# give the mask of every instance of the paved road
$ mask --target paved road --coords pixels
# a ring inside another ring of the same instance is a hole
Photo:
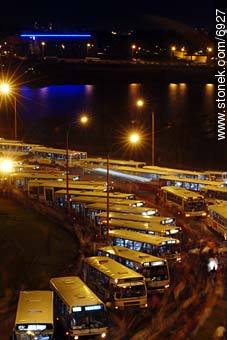
[[[53,222],[26,207],[20,205],[5,198],[0,197],[0,326],[0,340],[8,340],[15,313],[15,308],[19,289],[48,289],[49,285],[49,277],[57,275],[67,272],[67,267],[74,262],[78,255],[78,247],[69,233]]]

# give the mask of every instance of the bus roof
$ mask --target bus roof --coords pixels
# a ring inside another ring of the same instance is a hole
[[[102,197],[106,198],[107,197],[107,193],[106,192],[98,191],[83,191],[73,190],[69,190],[69,194],[82,196],[95,197]],[[130,196],[134,197],[134,194],[130,194],[118,192],[109,192],[109,196],[110,198],[123,199],[130,198]],[[56,191],[56,194],[66,194],[66,190],[64,189]]]
[[[128,207],[124,205],[110,204],[109,207],[109,211],[123,212],[127,213],[147,215],[145,214],[155,214],[159,211],[155,208],[141,207]],[[101,210],[106,211],[107,209],[107,205],[103,203],[92,203],[94,204],[89,204],[88,203],[87,208],[95,210]]]
[[[88,306],[92,305],[103,304],[103,303],[87,286],[78,276],[68,276],[62,277],[51,278],[50,282],[51,286],[54,290],[61,298],[67,306],[71,309],[78,306]]]
[[[61,181],[42,181],[32,180],[34,181],[29,181],[29,186],[38,186],[58,188],[66,188],[66,182],[65,180]],[[91,185],[85,184],[81,184],[81,182],[79,181],[69,181],[69,188],[73,189],[88,190],[97,190],[104,191],[104,185],[102,186],[93,184]]]
[[[65,149],[61,149],[57,148],[49,147],[38,145],[39,146],[33,145],[35,146],[31,145],[33,146],[32,149],[33,152],[42,152],[47,153],[62,154],[66,155],[66,151]],[[69,150],[69,154],[70,154],[74,155],[72,154],[84,153],[83,151]]]
[[[115,229],[109,231],[109,236],[112,237],[117,237],[126,239],[143,243],[146,243],[158,246],[160,246],[168,244],[174,244],[180,243],[180,241],[176,239],[154,235],[145,234],[134,231],[132,231],[121,229]]]
[[[19,299],[18,304],[16,316],[15,325],[22,324],[39,324],[46,323],[53,324],[53,293],[50,291],[20,291]]]
[[[207,190],[221,192],[227,193],[227,187],[223,187],[211,186],[205,186],[200,189],[202,190],[209,191]]]
[[[226,219],[227,219],[227,203],[221,203],[223,204],[208,205],[208,209],[209,211],[213,211],[222,216]]]
[[[138,231],[150,231],[151,233],[154,232],[154,233],[157,232],[163,233],[170,232],[170,234],[181,230],[179,227],[167,225],[164,225],[157,222],[141,222],[124,220],[116,219],[110,219],[109,224],[110,226],[115,227],[122,227],[134,229]]]
[[[101,197],[83,196],[76,196],[71,199],[71,200],[75,202],[88,203],[105,203],[107,202],[107,198],[105,197]],[[119,199],[112,199],[112,197],[110,197],[109,202],[111,204],[118,204],[122,205],[131,206],[134,204],[143,204],[143,201],[139,200],[135,200]]]
[[[142,162],[131,160],[125,160],[109,159],[109,163],[112,164],[122,165],[126,164],[130,166],[143,166],[147,163],[144,162]],[[107,158],[90,158],[90,157],[85,160],[86,161],[92,163],[101,163],[106,164],[107,162]]]
[[[166,167],[150,166],[144,166],[145,169],[148,169],[155,172],[156,171],[161,171],[171,174],[169,175],[174,174],[195,175],[203,175],[204,173],[205,172],[201,172],[190,170],[186,170],[171,168]]]
[[[200,198],[202,199],[204,197],[200,194],[186,189],[180,187],[170,186],[165,186],[161,188],[161,189],[165,191],[173,194],[182,198],[187,199],[196,199]]]
[[[155,216],[147,216],[132,214],[119,213],[115,212],[110,212],[109,214],[109,218],[112,219],[117,219],[133,221],[149,222],[157,222],[161,224],[166,224],[171,223],[176,220],[175,219],[174,217]],[[107,214],[106,212],[102,212],[100,213],[99,213],[95,216],[100,217],[107,218]]]
[[[104,246],[106,247],[101,247],[97,249],[100,250],[104,252],[118,256],[119,256],[126,259],[131,260],[138,263],[142,265],[145,263],[150,262],[159,262],[159,264],[165,264],[166,262],[166,260],[152,255],[137,251],[129,249],[125,247],[117,246]]]
[[[183,182],[199,184],[204,185],[211,185],[220,186],[225,183],[223,181],[223,183],[219,181],[213,181],[198,179],[184,178],[176,176],[161,176],[160,179],[168,180],[173,181]]]
[[[95,256],[93,257],[89,257],[84,259],[84,261],[93,267],[94,267],[103,273],[107,276],[115,280],[121,280],[133,278],[143,279],[142,275],[126,267],[112,259],[109,258],[105,256]]]

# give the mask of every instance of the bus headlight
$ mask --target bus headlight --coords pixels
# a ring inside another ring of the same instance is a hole
[[[118,309],[118,306],[115,306],[115,309]]]
[[[186,213],[185,216],[186,217],[190,217],[190,214]]]
[[[74,339],[77,340],[79,339],[79,336],[74,336]]]
[[[104,331],[101,335],[102,340],[103,339],[106,338],[106,333]]]
[[[169,288],[169,284],[168,284],[164,286],[165,289]]]
[[[206,216],[207,214],[208,213],[204,212],[203,211],[202,216]]]
[[[147,302],[145,305],[145,308],[149,307],[148,306]]]

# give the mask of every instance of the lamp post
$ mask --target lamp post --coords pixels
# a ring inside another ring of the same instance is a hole
[[[9,83],[5,82],[2,82],[0,85],[0,94],[4,96],[8,96],[12,95],[13,96],[13,100],[14,114],[14,135],[15,141],[17,138],[17,103],[15,94],[14,97],[12,94],[12,89]]]
[[[154,165],[155,161],[155,136],[154,138],[155,124],[154,113],[152,110],[151,115],[151,164]],[[138,108],[142,108],[144,105],[144,100],[142,99],[138,99],[140,100],[137,100],[136,104]]]
[[[137,45],[133,44],[131,46],[131,52],[132,60],[134,57],[134,51],[136,50],[136,46]]]
[[[43,40],[41,43],[42,53],[42,58],[44,58],[45,54],[45,48],[46,44]]]
[[[68,127],[66,131],[66,191],[67,209],[69,210],[70,203],[69,192],[69,133],[72,126],[75,125],[75,122],[72,122],[72,123],[68,125]],[[79,123],[82,125],[86,125],[88,123],[89,119],[87,115],[82,115],[79,119]]]

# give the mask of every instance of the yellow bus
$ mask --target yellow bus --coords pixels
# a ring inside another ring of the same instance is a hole
[[[224,202],[226,203],[212,205],[208,206],[209,216],[208,214],[207,222],[209,227],[216,231],[223,236],[226,241],[227,239],[227,202]]]
[[[106,338],[108,331],[107,317],[105,304],[98,298],[78,276],[68,276],[66,277],[58,277],[50,279],[50,285],[54,292],[55,308],[55,317],[62,325],[66,336],[67,334],[72,339],[78,339],[83,336],[98,336],[103,339]]]
[[[161,188],[162,201],[165,206],[170,208],[175,213],[184,215],[186,217],[206,217],[207,214],[206,209],[205,201],[204,197],[200,194],[182,188],[170,186],[166,186]]]
[[[83,274],[84,280],[93,291],[110,307],[123,309],[129,307],[138,307],[143,308],[147,307],[147,293],[145,279],[142,275],[109,258],[102,256],[97,256],[93,257],[84,258],[83,269]]]
[[[145,277],[147,288],[149,290],[163,291],[170,287],[170,281],[169,270],[167,260],[144,253],[119,246],[106,246],[98,249],[96,253],[100,256],[107,256],[120,263],[132,269],[141,274]]]
[[[204,180],[185,178],[180,178],[176,176],[161,176],[159,180],[159,187],[166,186],[173,186],[183,188],[187,190],[198,191],[200,191],[202,187],[206,186],[210,186],[210,185],[219,187],[225,184],[224,182],[216,181]]]
[[[181,253],[180,240],[168,237],[160,237],[162,236],[144,234],[137,232],[129,230],[119,229],[109,230],[109,236],[111,245],[116,246],[121,246],[126,247],[130,249],[147,253],[158,257],[162,257],[169,260],[180,262],[181,260]]]
[[[151,223],[153,222],[158,223],[162,225],[166,225],[175,226],[176,224],[176,219],[175,217],[155,216],[150,216],[146,215],[146,216],[143,215],[129,214],[114,212],[110,212],[109,217],[109,219],[116,219],[133,221],[137,222],[141,222],[145,223],[147,222]],[[101,222],[107,218],[107,214],[106,212],[102,212],[96,215],[99,222]]]
[[[106,192],[98,191],[89,191],[83,190],[85,191],[77,190],[69,190],[69,193],[71,197],[78,196],[96,197],[99,198],[107,198],[107,194]],[[119,192],[111,192],[113,191],[109,192],[109,197],[110,199],[123,200],[121,199],[130,200],[135,200],[135,194],[131,194]],[[67,190],[63,189],[56,192],[56,195],[66,195],[66,191]],[[95,183],[100,184],[99,181],[95,181]],[[90,183],[92,183],[91,180]]]
[[[219,201],[227,201],[227,187],[208,186],[207,186],[201,188],[201,192],[204,196],[207,203],[208,204],[214,204]]]
[[[38,199],[41,201],[49,201],[53,202],[55,199],[55,192],[61,189],[66,188],[66,181],[52,181],[54,180],[46,181],[33,180],[28,182],[28,192],[29,196],[33,199]],[[105,185],[95,184],[96,183],[89,185],[90,184],[85,184],[81,181],[69,181],[69,189],[78,190],[95,191],[99,190],[104,192],[106,190]]]
[[[155,222],[137,222],[128,220],[112,219],[112,217],[109,221],[109,227],[112,229],[121,229],[132,230],[146,234],[157,235],[167,237],[181,238],[182,230],[180,227],[175,226],[165,225]],[[100,223],[100,226],[102,230],[102,234],[106,234],[106,228],[107,222],[108,221],[104,220]]]
[[[105,197],[101,197],[83,196],[76,196],[71,199],[73,203],[82,203],[87,204],[98,203],[102,203],[106,204],[107,200],[107,198]],[[121,199],[115,199],[109,198],[109,202],[110,204],[114,204],[123,205],[131,207],[143,207],[145,204],[145,202],[141,200],[135,200],[129,199],[131,200]]]
[[[48,340],[53,339],[54,329],[54,320],[53,311],[54,307],[53,302],[53,293],[50,291],[21,291],[19,297],[17,308],[16,318],[14,328],[14,339],[17,340],[37,340],[35,339],[44,340]]]

